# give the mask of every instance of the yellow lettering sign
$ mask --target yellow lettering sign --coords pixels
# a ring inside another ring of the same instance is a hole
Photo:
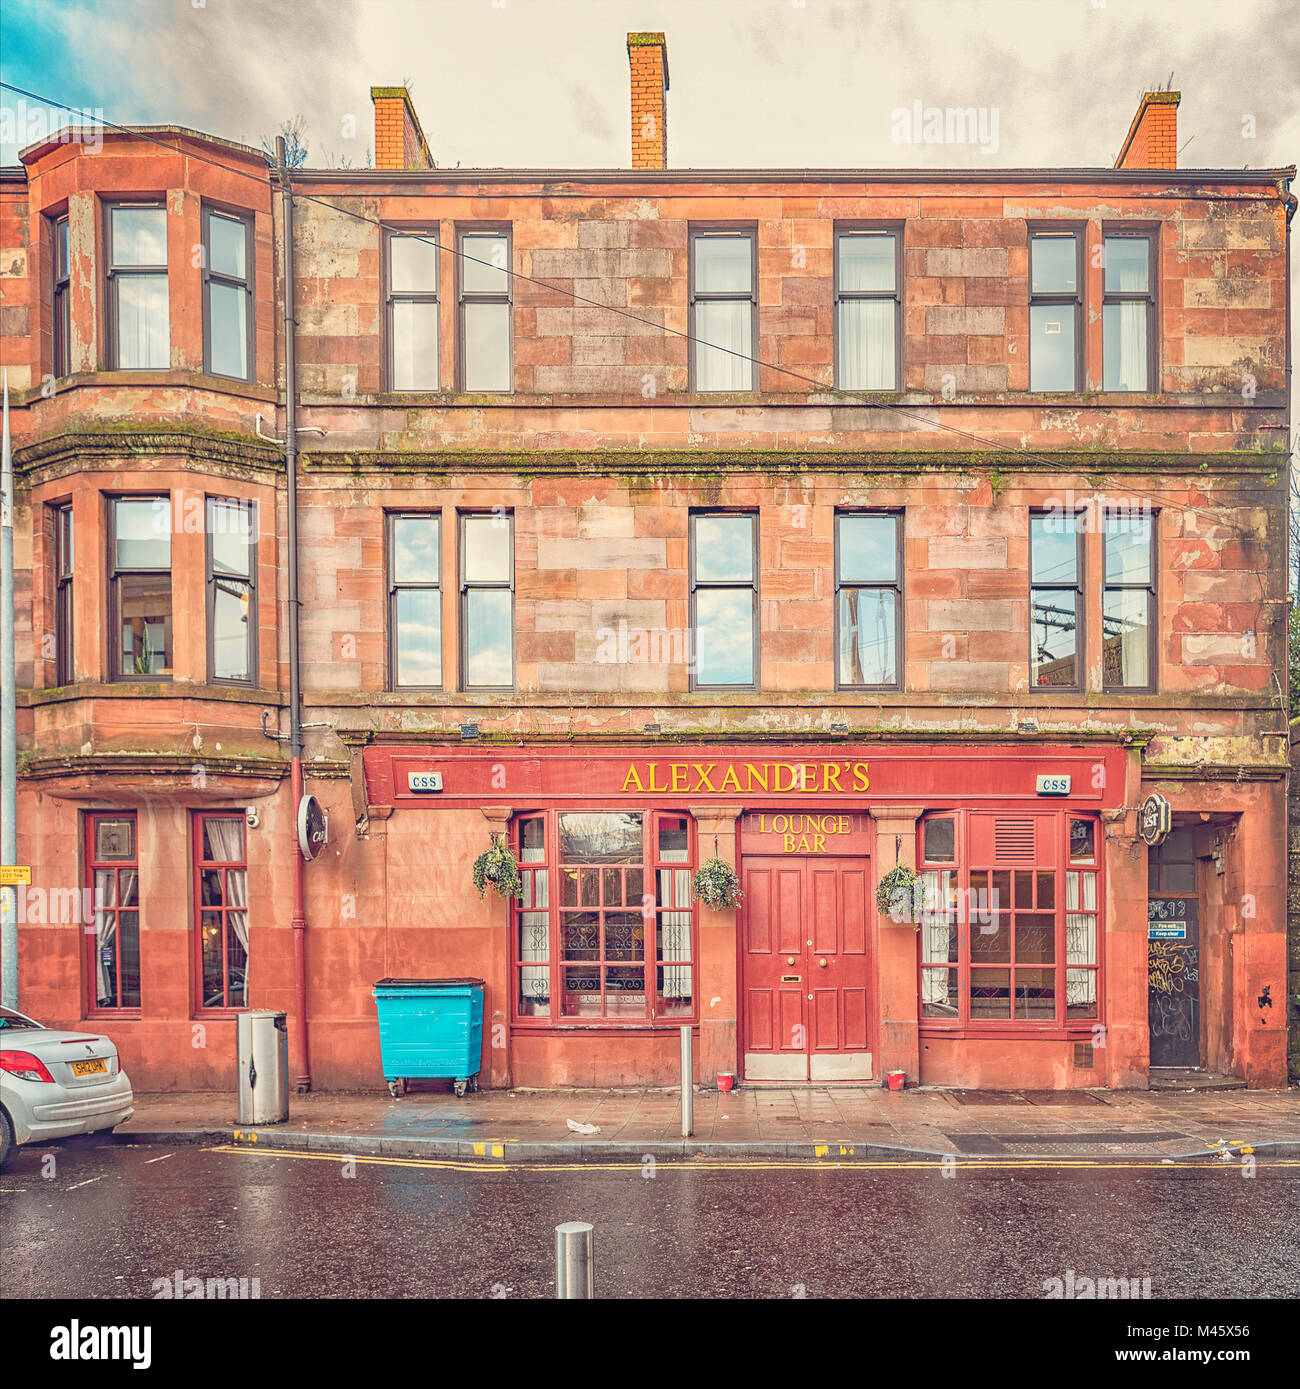
[[[648,762],[644,774],[634,762],[627,767],[620,790],[650,793],[687,794],[765,793],[786,795],[861,794],[870,788],[868,763],[794,762],[699,764]],[[853,779],[851,788],[841,784],[845,772]],[[847,829],[822,831],[848,833]],[[717,771],[719,765],[725,768],[719,777]]]

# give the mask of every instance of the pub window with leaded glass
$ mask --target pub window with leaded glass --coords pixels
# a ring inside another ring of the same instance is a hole
[[[516,902],[514,938],[518,986],[517,1013],[520,1018],[547,1018],[551,1017],[550,944],[550,886],[552,869],[548,862],[545,816],[526,817],[519,822],[519,859],[523,890]]]
[[[240,1008],[248,1006],[249,926],[244,816],[201,814],[195,816],[195,916],[198,926],[199,1005],[204,1008]]]
[[[207,571],[208,667],[209,679],[218,683],[251,684],[255,682],[257,647],[256,559],[257,504],[240,498],[207,498]]]
[[[513,908],[517,1019],[539,1021],[646,1024],[695,1017],[694,911],[691,896],[692,838],[687,817],[655,812],[563,811],[524,816],[517,822],[518,850],[523,889]]]
[[[1064,814],[953,811],[926,816],[919,828],[921,907],[918,924],[920,960],[920,1017],[940,1030],[1017,1025],[1060,1026],[1099,1018],[1100,982],[1099,938],[1100,924],[1096,821]]]
[[[89,1010],[139,1009],[141,1002],[140,979],[140,916],[139,871],[135,813],[131,811],[86,815],[86,859],[93,906],[93,925],[85,931]]]

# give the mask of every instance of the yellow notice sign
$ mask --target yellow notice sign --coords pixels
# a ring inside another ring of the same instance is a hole
[[[12,866],[0,865],[0,886],[31,886],[31,868],[27,866]]]

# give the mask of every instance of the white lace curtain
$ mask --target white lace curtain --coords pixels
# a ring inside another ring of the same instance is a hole
[[[838,337],[840,388],[846,390],[893,390],[896,382],[895,356],[895,335],[896,307],[893,299],[844,299],[839,304]]]

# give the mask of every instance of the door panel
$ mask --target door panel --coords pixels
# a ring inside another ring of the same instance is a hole
[[[812,918],[805,940],[811,940],[814,952],[835,954],[838,950],[840,930],[839,873],[834,866],[816,863],[810,867]]]

